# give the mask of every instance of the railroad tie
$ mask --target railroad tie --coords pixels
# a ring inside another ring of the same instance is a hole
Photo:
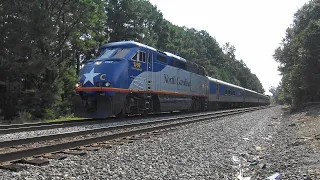
[[[60,153],[68,154],[72,155],[76,155],[83,156],[87,154],[86,152],[81,152],[69,150],[63,150],[65,151],[60,151]]]
[[[76,148],[72,148],[71,150],[79,150],[92,151],[98,151],[99,149],[100,148],[96,148],[84,146],[80,146]]]
[[[0,169],[10,170],[11,171],[18,172],[24,170],[22,169],[26,169],[26,167],[18,164],[14,164],[8,163],[6,164],[2,164],[0,165]]]
[[[44,166],[49,164],[49,161],[45,159],[41,159],[35,158],[36,159],[23,158],[25,159],[21,159],[13,162],[15,163],[28,164],[38,166]]]
[[[42,154],[41,157],[48,158],[49,159],[62,160],[66,158],[67,158],[67,156],[63,156],[54,154]]]

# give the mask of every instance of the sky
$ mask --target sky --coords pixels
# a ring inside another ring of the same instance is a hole
[[[190,28],[194,28],[198,30],[206,30],[210,35],[216,39],[221,47],[226,41],[235,46],[236,50],[235,54],[237,59],[242,59],[250,69],[252,73],[256,74],[262,84],[266,94],[270,95],[269,88],[272,86],[277,86],[282,79],[277,68],[279,64],[273,59],[274,50],[280,45],[282,39],[285,35],[285,30],[293,23],[293,16],[296,11],[305,4],[308,0],[243,0],[157,0],[148,0],[153,4],[161,11],[165,19],[176,25],[183,26]]]

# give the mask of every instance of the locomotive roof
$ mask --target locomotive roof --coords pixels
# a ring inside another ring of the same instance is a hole
[[[245,89],[244,88],[230,83],[219,80],[208,76],[207,77],[209,80],[218,82],[218,83],[226,85],[232,87],[241,89]]]
[[[147,49],[153,50],[154,51],[158,51],[154,48],[141,43],[133,41],[120,41],[118,42],[113,42],[102,45],[100,48],[113,47],[118,46],[131,48],[132,47],[143,47]]]
[[[176,55],[169,52],[162,52],[154,48],[138,42],[132,41],[121,41],[117,42],[111,42],[103,45],[99,48],[114,47],[118,46],[131,48],[134,47],[143,47],[147,49],[162,53],[170,57],[173,57],[181,61],[186,62],[187,62],[187,60],[181,57]],[[229,83],[207,76],[210,79],[208,80],[216,81],[219,83],[227,85],[231,87],[243,89],[246,91],[252,92],[263,96],[267,96],[263,94],[261,94],[252,90],[241,87],[233,84]]]
[[[114,47],[126,47],[130,48],[135,47],[143,47],[147,49],[162,53],[170,57],[173,57],[181,61],[186,62],[186,59],[185,59],[181,57],[176,55],[169,52],[163,52],[158,50],[154,48],[138,42],[132,41],[120,41],[118,42],[111,42],[103,45],[99,48]]]
[[[243,89],[246,91],[251,92],[262,96],[267,97],[266,95],[262,94],[252,90],[245,88]]]
[[[164,52],[166,55],[177,59],[184,62],[187,62],[186,59],[185,59],[181,57],[176,55],[169,52]]]
[[[238,86],[230,83],[219,80],[208,76],[207,77],[209,80],[218,82],[218,83],[226,85],[232,87],[237,88],[250,92],[266,97],[268,96],[263,94],[262,94],[252,90]]]

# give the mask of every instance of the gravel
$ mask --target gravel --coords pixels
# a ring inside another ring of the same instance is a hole
[[[107,130],[102,132],[86,134],[86,135],[75,136],[57,139],[32,143],[26,144],[23,145],[18,148],[14,148],[9,147],[3,148],[0,150],[0,154],[24,150],[28,149],[35,148],[52,145],[59,143],[63,143],[85,139],[90,138],[105,136],[118,133],[129,131],[138,130],[142,128],[150,128],[152,127],[165,125],[174,124],[178,122],[187,121],[191,121],[196,120],[199,118],[197,117],[195,118],[190,118],[182,120],[171,120],[154,124],[150,125],[145,125],[140,127],[128,128],[121,129],[117,130]],[[212,116],[212,117],[217,115],[209,115],[209,117]],[[207,115],[206,118],[208,118]]]
[[[100,149],[96,152],[89,152],[85,157],[75,156],[70,156],[63,160],[50,160],[50,164],[43,167],[39,167],[28,165],[24,165],[26,169],[19,172],[12,172],[0,169],[1,179],[235,179],[241,171],[244,177],[251,177],[251,179],[265,179],[278,171],[282,179],[305,179],[309,176],[312,180],[320,176],[320,172],[310,166],[303,166],[299,164],[299,157],[305,156],[303,145],[289,146],[297,141],[293,140],[294,134],[291,128],[297,128],[298,126],[288,126],[293,123],[280,115],[284,112],[278,107],[266,109],[235,116],[216,119],[209,122],[202,122],[184,126],[172,131],[165,132],[158,136],[147,139],[137,140],[130,144],[126,144],[121,146],[117,145],[110,149]],[[307,153],[311,156],[312,152],[307,149]]]

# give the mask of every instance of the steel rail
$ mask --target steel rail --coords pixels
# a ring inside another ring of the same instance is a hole
[[[60,121],[50,122],[29,123],[17,124],[4,125],[0,125],[0,135],[3,134],[10,134],[19,132],[23,132],[41,130],[70,127],[74,126],[87,125],[95,124],[108,123],[117,122],[120,120],[114,117],[109,117],[111,118],[101,119],[89,119],[89,118],[81,120]],[[164,112],[160,112],[162,113],[152,113],[148,114],[148,118],[153,117],[162,116],[172,116],[172,113]],[[142,118],[141,117],[141,115],[131,115],[123,119],[133,120]],[[174,112],[173,111],[174,115],[184,114],[186,113],[178,112]],[[187,112],[190,113],[196,113],[194,112]],[[241,109],[245,109],[243,108],[238,108]],[[207,112],[209,111],[205,111],[203,112]],[[259,107],[261,106],[256,106]]]
[[[11,140],[7,141],[0,141],[0,148],[10,147],[20,145],[27,144],[44,141],[49,141],[51,140],[64,138],[78,136],[96,133],[107,131],[119,130],[120,129],[131,128],[143,126],[156,124],[161,123],[178,120],[182,120],[186,118],[191,118],[207,116],[225,113],[228,112],[234,112],[246,110],[249,108],[244,108],[242,109],[236,109],[223,111],[219,111],[210,113],[202,114],[189,115],[178,117],[169,118],[156,120],[152,120],[144,122],[131,123],[122,125],[109,126],[101,128],[95,128],[93,129],[80,131],[65,133],[56,134],[52,135],[40,136],[28,138]],[[256,107],[254,108],[258,108],[260,107]]]
[[[10,134],[19,132],[23,132],[41,130],[45,130],[57,128],[63,128],[76,126],[97,124],[108,123],[118,122],[120,120],[124,120],[126,119],[131,120],[140,119],[142,115],[130,115],[130,116],[123,119],[118,119],[114,117],[109,118],[105,119],[88,119],[80,120],[64,121],[50,122],[30,123],[21,124],[5,125],[0,125],[0,135],[3,134]],[[148,117],[150,118],[160,116],[172,116],[172,113],[160,113],[154,114],[156,113],[152,114],[149,114]],[[174,115],[181,113],[182,112],[174,112]]]
[[[197,122],[208,120],[213,118],[217,118],[231,115],[243,113],[251,111],[263,109],[268,107],[262,107],[258,108],[257,107],[249,109],[244,109],[230,112],[218,113],[213,116],[208,115],[203,117],[203,116],[185,121],[170,124],[151,127],[141,128],[142,129],[128,131],[117,133],[96,137],[78,140],[74,141],[51,145],[35,148],[18,151],[11,152],[3,154],[0,154],[0,162],[4,162],[15,161],[19,160],[24,157],[29,157],[43,154],[48,153],[52,153],[59,152],[64,149],[68,149],[80,146],[88,145],[94,143],[105,141],[121,138],[154,131],[164,129],[180,126],[192,123]]]
[[[22,128],[40,126],[46,125],[65,124],[82,123],[96,121],[96,120],[99,121],[111,119],[118,119],[115,117],[111,117],[103,119],[95,118],[96,119],[88,118],[76,120],[62,120],[50,122],[38,122],[30,123],[12,124],[1,124],[0,127],[0,131],[2,130],[18,128]],[[172,114],[172,113],[166,112],[160,112],[158,113],[149,113],[148,116],[167,115]],[[142,115],[130,115],[126,118],[130,118],[138,116],[138,117]],[[177,114],[181,113],[179,112],[172,112],[176,114]]]

